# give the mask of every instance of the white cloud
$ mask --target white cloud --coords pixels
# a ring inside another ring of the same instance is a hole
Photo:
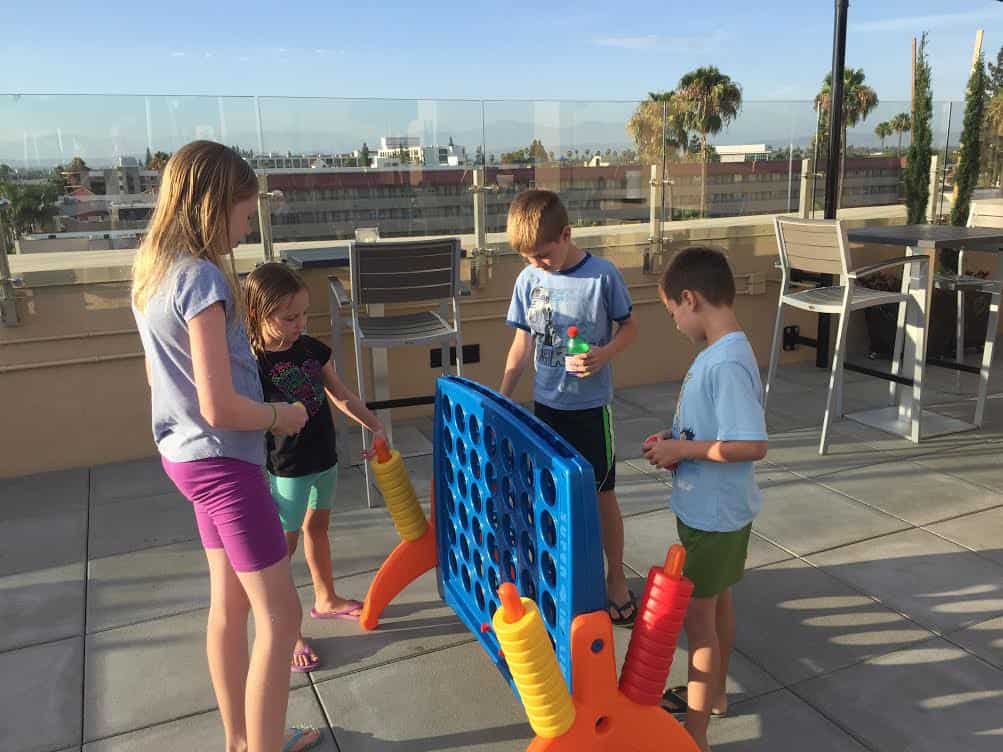
[[[860,32],[901,31],[912,31],[918,33],[936,28],[976,23],[985,23],[993,15],[991,11],[983,10],[958,13],[911,16],[876,20],[850,24],[850,30]]]
[[[625,49],[650,49],[658,45],[658,37],[654,35],[647,35],[645,36],[631,36],[601,37],[593,40],[595,45],[603,47],[611,47]]]
[[[658,48],[689,51],[712,50],[719,49],[730,35],[727,31],[718,30],[708,34],[675,37],[654,35],[618,36],[597,37],[592,40],[595,46],[632,50],[648,50]]]
[[[184,57],[186,53],[182,51],[174,51],[170,53],[172,57]]]

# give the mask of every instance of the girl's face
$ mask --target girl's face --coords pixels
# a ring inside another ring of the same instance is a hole
[[[250,230],[250,221],[257,209],[257,196],[252,196],[235,204],[231,210],[229,217],[229,223],[228,227],[229,237],[233,247],[236,247],[244,238]]]
[[[292,345],[300,336],[306,328],[307,320],[307,310],[309,306],[309,293],[305,288],[294,294],[286,296],[275,311],[268,318],[265,323],[266,334],[270,340],[269,345],[286,348]]]

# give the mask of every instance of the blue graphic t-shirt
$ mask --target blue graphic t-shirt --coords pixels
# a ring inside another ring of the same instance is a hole
[[[606,345],[612,338],[614,322],[623,322],[631,316],[632,303],[624,280],[612,262],[588,254],[572,268],[558,272],[548,272],[528,265],[517,278],[507,318],[507,324],[529,331],[534,339],[535,401],[555,409],[566,410],[588,409],[609,404],[612,400],[612,366],[608,364],[595,374],[584,378],[566,372],[565,359],[568,327],[576,326],[580,337],[593,346]]]
[[[763,392],[758,367],[751,346],[744,332],[731,332],[710,345],[697,356],[685,377],[678,400],[672,426],[672,437],[703,441],[767,441],[767,435],[762,399]],[[670,507],[687,526],[703,531],[724,532],[739,530],[753,520],[761,507],[762,497],[755,480],[754,462],[722,463],[708,461],[682,461],[675,472]]]

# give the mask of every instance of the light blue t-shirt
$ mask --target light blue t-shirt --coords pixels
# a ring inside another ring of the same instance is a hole
[[[613,322],[623,322],[631,316],[632,303],[624,280],[614,265],[606,260],[587,253],[584,258],[572,268],[559,272],[548,272],[528,265],[516,279],[507,319],[507,324],[530,332],[534,339],[535,401],[558,410],[578,410],[604,406],[612,401],[612,366],[608,363],[596,374],[583,378],[566,372],[565,359],[568,327],[577,326],[580,337],[592,345],[605,345],[612,339]]]
[[[261,465],[265,463],[265,439],[263,431],[235,431],[212,428],[202,417],[194,378],[188,324],[191,319],[214,303],[223,302],[225,307],[226,335],[233,386],[237,393],[255,401],[264,401],[256,359],[253,354],[240,316],[236,310],[230,287],[222,271],[211,261],[189,257],[177,262],[166,276],[160,290],[149,299],[144,312],[132,308],[150,368],[153,432],[158,451],[171,462],[183,462],[215,457],[233,458]]]
[[[687,373],[678,399],[672,427],[672,437],[703,441],[767,441],[767,436],[759,371],[751,345],[743,332],[733,332],[724,336],[699,353]],[[724,532],[739,530],[751,522],[761,508],[762,496],[754,478],[754,462],[722,463],[709,461],[682,461],[675,472],[670,507],[687,526],[703,531]]]

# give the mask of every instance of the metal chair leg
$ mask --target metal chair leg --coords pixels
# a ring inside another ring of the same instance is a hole
[[[982,362],[979,376],[974,423],[977,427],[981,427],[984,421],[985,404],[987,396],[989,379],[993,361],[994,349],[998,325],[1000,304],[1003,293],[1000,286],[1002,283],[998,283],[990,295],[990,303]],[[995,280],[1003,280],[1003,256],[998,256]]]
[[[778,305],[771,347],[770,358],[764,392],[763,404],[764,412],[766,411],[771,389],[776,373],[782,341],[783,319],[784,304],[782,291]]]
[[[364,377],[364,371],[362,355],[362,349],[359,334],[356,330],[354,340],[358,394],[362,403],[366,404],[366,393]],[[369,509],[374,507],[372,495],[372,484],[369,463],[363,460],[363,465],[367,506]],[[362,426],[362,448],[366,449],[369,442],[369,432]]]
[[[846,337],[849,318],[849,304],[852,297],[854,284],[849,280],[845,288],[842,309],[839,315],[839,320],[827,395],[826,411],[823,420],[819,449],[819,455],[826,455],[828,447],[828,434],[832,418],[836,411],[837,396],[845,359]]]

